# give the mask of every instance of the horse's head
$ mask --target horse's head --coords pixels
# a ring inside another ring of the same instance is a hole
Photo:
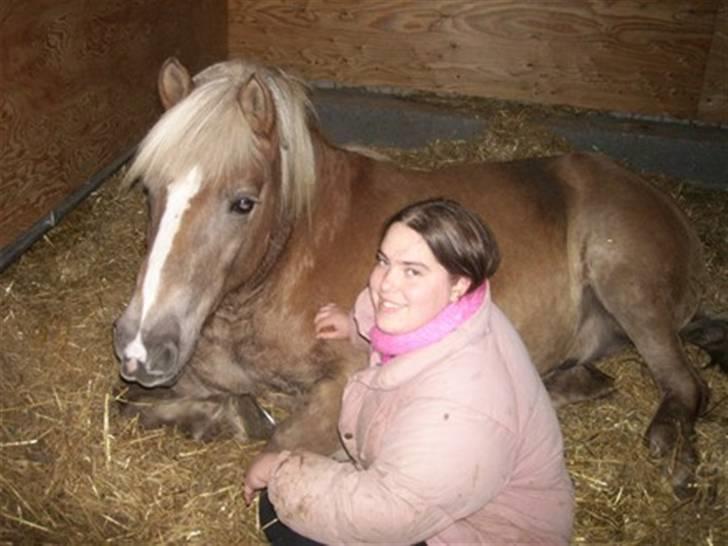
[[[306,121],[310,106],[302,83],[278,71],[235,61],[214,65],[192,78],[186,69],[172,58],[163,65],[157,82],[161,100],[167,110],[142,142],[126,178],[142,184],[148,198],[148,249],[129,305],[114,326],[114,345],[123,378],[149,387],[173,384],[192,354],[203,323],[227,293],[260,277],[293,219],[304,210],[314,181],[313,152]]]

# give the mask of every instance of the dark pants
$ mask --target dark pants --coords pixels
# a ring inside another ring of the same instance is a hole
[[[300,535],[280,522],[273,506],[268,498],[267,491],[263,490],[260,494],[259,503],[259,518],[260,526],[267,538],[273,546],[324,546],[317,542]],[[426,546],[426,542],[421,542],[414,546]]]
[[[280,522],[273,506],[268,497],[266,489],[260,493],[259,502],[259,518],[260,526],[269,542],[274,546],[324,546],[317,542],[300,535]]]

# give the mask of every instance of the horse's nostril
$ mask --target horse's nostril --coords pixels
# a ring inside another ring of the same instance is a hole
[[[173,365],[176,363],[178,351],[176,343],[168,342],[165,346],[163,355],[165,360],[168,364]]]
[[[167,370],[174,369],[176,366],[178,354],[178,349],[177,344],[171,341],[169,341],[164,344],[163,349],[161,355],[161,361],[166,371]]]
[[[171,340],[167,340],[151,350],[145,369],[147,373],[153,376],[161,376],[168,375],[176,370],[179,351],[177,343]]]

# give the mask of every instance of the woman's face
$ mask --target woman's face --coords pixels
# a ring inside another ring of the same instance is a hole
[[[384,237],[377,255],[377,262],[369,277],[369,290],[374,309],[376,323],[380,330],[390,334],[400,334],[413,331],[431,320],[450,303],[456,301],[467,291],[470,281],[463,277],[454,278],[437,260],[421,235],[404,224],[397,222],[390,227]]]

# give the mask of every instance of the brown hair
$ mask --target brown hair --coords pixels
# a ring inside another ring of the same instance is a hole
[[[478,215],[452,200],[441,198],[437,198],[414,203],[401,210],[389,219],[384,225],[380,241],[394,223],[401,222],[421,235],[437,260],[451,275],[465,277],[471,280],[469,292],[475,289],[495,273],[500,262],[500,252],[493,233]]]

